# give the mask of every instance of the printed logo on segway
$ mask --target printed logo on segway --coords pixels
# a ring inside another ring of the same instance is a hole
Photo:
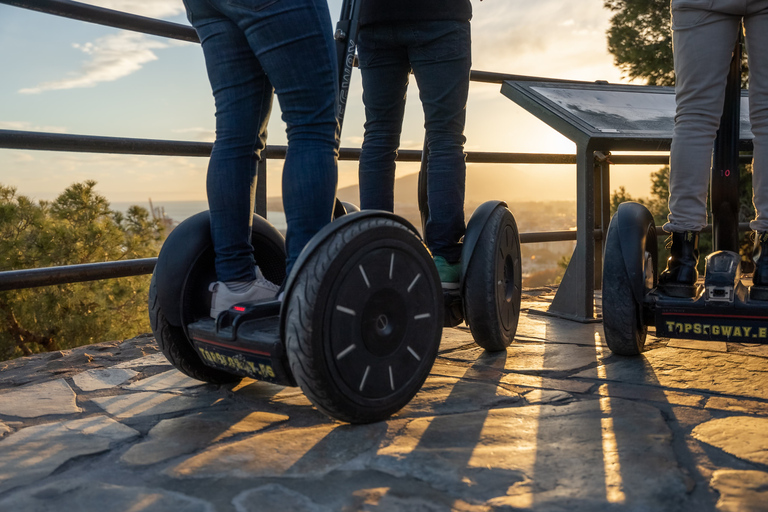
[[[250,359],[240,353],[233,353],[229,354],[209,346],[204,347],[199,342],[196,347],[198,352],[203,359],[208,363],[223,369],[227,370],[259,380],[272,381],[276,381],[276,376],[271,364],[266,363],[258,358]]]
[[[657,336],[682,337],[705,340],[714,339],[726,339],[730,341],[754,342],[768,339],[768,329],[765,318],[752,324],[728,319],[719,319],[715,321],[690,321],[689,317],[672,318],[666,317],[661,325],[657,325],[658,329]]]

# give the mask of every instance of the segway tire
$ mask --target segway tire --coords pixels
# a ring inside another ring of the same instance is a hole
[[[163,313],[157,296],[156,276],[153,272],[149,292],[149,315],[151,327],[158,345],[162,352],[171,364],[183,373],[194,379],[214,384],[222,384],[240,381],[241,377],[205,365],[194,350],[182,327],[171,325]]]
[[[635,298],[632,291],[633,287],[627,271],[621,248],[618,229],[609,229],[607,234],[603,266],[602,307],[604,333],[606,342],[609,348],[614,354],[626,356],[637,356],[642,352],[647,337],[647,326],[643,324],[641,306]]]
[[[285,343],[291,370],[299,386],[317,409],[334,418],[351,423],[368,423],[386,419],[406,405],[422,386],[436,357],[441,337],[443,321],[442,291],[436,269],[424,244],[410,229],[392,218],[364,217],[331,233],[298,269],[283,308],[285,316]]]
[[[514,339],[519,319],[522,287],[521,280],[521,256],[518,230],[513,215],[506,207],[499,206],[493,212],[487,221],[473,251],[464,279],[464,302],[465,318],[476,344],[490,352],[505,350]]]

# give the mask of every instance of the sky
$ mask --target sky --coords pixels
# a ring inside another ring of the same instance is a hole
[[[0,99],[0,128],[74,134],[198,141],[214,141],[214,106],[199,45],[130,32],[49,15],[0,4]],[[606,37],[610,15],[600,0],[473,0],[472,41],[473,70],[593,81],[626,82],[607,50]],[[0,149],[0,184],[16,187],[17,192],[37,200],[54,198],[72,183],[90,179],[97,180],[97,191],[113,202],[205,200],[206,158],[90,154]],[[467,109],[466,150],[538,153],[575,153],[575,145],[502,95],[497,84],[472,83]],[[468,190],[494,190],[506,201],[575,200],[575,165],[468,165]],[[182,0],[90,0],[92,4],[151,17],[187,24]],[[362,141],[364,117],[358,72],[354,73],[342,138],[342,147],[359,147]],[[414,83],[410,85],[401,148],[420,149],[423,143],[423,118]],[[633,196],[649,195],[649,175],[656,167],[613,166],[612,189],[624,185]],[[287,143],[277,103],[269,127],[269,145]],[[268,196],[279,196],[281,160],[268,161]],[[338,187],[354,185],[358,179],[355,162],[341,162]],[[399,164],[398,176],[419,171],[417,164]],[[332,19],[339,17],[341,0],[328,0]]]

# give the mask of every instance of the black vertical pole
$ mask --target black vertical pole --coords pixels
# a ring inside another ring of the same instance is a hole
[[[710,193],[712,212],[714,250],[738,251],[739,244],[738,235],[739,191],[739,142],[741,91],[741,37],[739,37],[734,51],[726,86],[724,109],[715,143],[711,176],[711,188]]]
[[[339,125],[339,138],[341,134],[348,98],[349,88],[354,67],[357,44],[358,23],[361,0],[343,0],[339,21],[336,26],[334,36],[336,47],[338,69],[337,94],[336,102],[337,108],[337,118]],[[333,218],[337,218],[348,212],[337,196],[334,206]]]
[[[418,204],[420,212],[422,224],[422,232],[426,239],[426,224],[429,218],[428,193],[427,183],[428,177],[427,171],[428,167],[428,142],[425,133],[425,137],[422,154],[420,169],[418,177]]]
[[[337,46],[337,58],[339,75],[338,80],[337,104],[338,110],[337,114],[340,127],[342,126],[348,98],[349,87],[354,64],[357,41],[359,11],[362,0],[344,0],[339,21],[336,26],[334,36]]]

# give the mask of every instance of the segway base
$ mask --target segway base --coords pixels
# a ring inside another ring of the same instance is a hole
[[[695,298],[682,299],[666,296],[655,291],[646,296],[646,306],[652,314],[657,337],[692,339],[706,341],[717,341],[768,344],[768,316],[764,302],[755,301],[748,299],[747,287],[741,282],[736,287],[733,303],[707,301],[704,293]]]
[[[240,322],[225,322],[230,325],[222,326],[222,318],[230,314],[226,312],[216,321],[211,318],[205,318],[188,325],[188,332],[197,353],[206,365],[242,376],[288,386],[296,385],[286,367],[287,361],[283,344],[280,339],[278,315],[272,315],[261,318],[253,318]]]

